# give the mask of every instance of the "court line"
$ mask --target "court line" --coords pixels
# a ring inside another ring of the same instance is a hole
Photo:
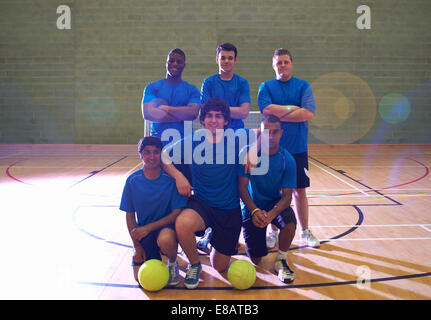
[[[395,203],[394,204],[398,205],[402,205],[401,203],[381,193],[378,189],[372,188],[358,180],[353,178],[348,175],[342,170],[338,170],[328,165],[317,159],[315,159],[310,156],[310,158],[329,168],[348,178],[361,185],[370,190],[364,192],[374,192],[391,201]],[[340,195],[333,195],[335,196],[339,196],[344,195],[342,194]],[[351,194],[356,194],[354,193],[348,193]],[[388,188],[384,188],[382,189],[386,189]]]
[[[375,197],[371,199],[357,199],[355,204],[354,201],[355,200],[343,201],[336,202],[318,203],[311,205],[310,203],[309,206],[338,205],[348,205],[346,206],[353,205],[364,205],[362,206],[371,205],[376,205],[376,206],[380,205],[376,203],[375,204],[369,203],[372,202],[379,201],[383,201],[387,200],[387,197],[385,196],[386,199],[380,197],[378,198]],[[415,197],[420,196],[430,196],[426,194],[421,195],[417,194],[413,194],[415,195],[398,195],[392,198],[403,198],[415,196]],[[399,205],[395,203],[390,203],[392,204],[380,204],[381,205]],[[308,197],[316,199],[321,197]],[[365,202],[369,202],[368,204],[365,204]],[[395,201],[397,200],[392,200]]]
[[[117,163],[128,157],[129,156],[125,156],[99,170],[92,171],[90,175],[79,181],[70,186],[69,189],[72,188],[78,184],[81,183],[86,180],[103,171]]]
[[[431,227],[431,224],[399,224],[379,225],[365,225],[361,224],[363,225],[340,225],[320,226],[310,226],[310,228],[343,228],[356,226],[360,226],[361,228],[368,227],[413,227],[425,227],[423,226],[430,225]],[[430,231],[431,233],[431,230],[427,230]]]
[[[425,174],[422,176],[414,180],[404,183],[389,187],[383,188],[381,189],[383,190],[390,189],[402,186],[416,182],[421,180],[426,177],[429,173],[429,168],[424,164],[416,160],[409,157],[406,158],[408,159],[415,162],[419,164],[424,168],[425,168]]]
[[[371,188],[352,178],[351,179],[364,186],[370,189],[369,191],[364,191],[367,192],[375,192],[401,205],[402,204],[382,194],[380,191],[385,190],[396,188],[398,187],[407,185],[421,180],[428,176],[429,172],[429,168],[424,164],[416,160],[409,157],[405,158],[415,162],[419,164],[424,168],[425,168],[425,173],[420,177],[410,181],[396,185],[378,189]],[[347,193],[349,194],[345,194],[333,195],[336,196],[343,196],[352,194],[356,194],[354,193]],[[340,172],[342,170],[337,170],[330,167],[332,169],[344,175],[344,174]],[[319,162],[321,161],[317,160],[315,160]],[[323,165],[327,166],[326,164]]]
[[[361,190],[355,186],[351,184],[337,176],[327,170],[323,168],[311,161],[309,161],[309,162],[323,171],[334,177],[343,183],[358,191],[359,192],[368,197],[369,195],[365,192]]]
[[[284,289],[300,289],[305,288],[324,287],[328,286],[351,285],[356,285],[358,282],[357,278],[356,280],[339,281],[333,282],[321,283],[301,284],[297,284],[274,286],[253,286],[246,290],[247,291],[253,290]],[[425,272],[427,273],[410,274],[399,276],[385,277],[381,278],[369,279],[370,283],[391,281],[402,280],[431,276],[431,272]],[[97,286],[112,287],[123,288],[142,289],[139,285],[121,284],[112,283],[90,282],[83,282],[76,282],[81,285],[88,285]],[[193,290],[238,290],[230,286],[231,287],[198,287]],[[179,287],[166,287],[162,290],[191,290],[184,287],[177,286]]]
[[[329,240],[321,241],[322,244],[328,242],[332,240],[340,240],[340,237],[341,238],[357,229],[362,223],[363,219],[363,215],[361,210],[356,205],[352,205],[357,211],[359,215],[359,219],[356,225],[355,225],[347,231],[337,236],[330,239]],[[216,290],[214,289],[221,290],[230,290],[234,288],[199,288],[197,289],[206,290]],[[293,247],[295,248],[291,248],[288,250],[293,250],[303,248],[301,247]],[[267,286],[265,286],[261,288],[264,289],[271,289],[271,287]],[[186,288],[174,288],[172,289],[177,289],[186,290]],[[419,275],[408,275],[412,277],[416,277]],[[291,285],[287,287],[293,288],[295,285]],[[280,289],[280,285],[274,288],[276,289]],[[398,277],[391,277],[390,279],[392,280]],[[332,284],[325,284],[325,286],[328,285],[335,285],[331,283]],[[91,283],[82,283],[85,284],[93,284]],[[351,282],[356,284],[356,281]],[[341,283],[346,285],[346,282]],[[313,284],[309,285],[306,286],[313,286]],[[349,177],[350,179],[354,180],[353,178]],[[370,189],[372,189],[367,186],[366,187]],[[399,204],[398,202],[393,200],[395,202]],[[386,198],[390,199],[391,198],[385,197]],[[75,214],[76,212],[78,210],[75,210]],[[253,287],[250,289],[254,289]],[[138,287],[139,289],[139,286],[135,286]]]
[[[94,169],[94,166],[78,166],[80,167],[72,166],[27,166],[23,166],[17,165],[19,166],[14,166],[14,168],[29,169]],[[127,169],[131,167],[129,166],[117,166],[114,168],[121,169]],[[8,168],[8,166],[0,166],[0,168]]]
[[[28,185],[32,185],[19,179],[15,177],[10,173],[10,169],[15,166],[19,162],[27,160],[28,159],[21,159],[12,164],[7,167],[6,171],[6,175],[10,178],[20,183],[21,183]]]
[[[374,241],[385,241],[404,240],[431,240],[431,237],[409,237],[407,238],[360,238],[340,239],[327,239],[328,242],[329,241]],[[326,240],[321,240],[321,243],[326,241]]]
[[[72,215],[72,219],[73,223],[77,229],[85,234],[90,237],[103,242],[124,247],[132,248],[132,246],[125,244],[109,240],[97,235],[90,232],[86,230],[79,225],[77,221],[77,213],[81,208],[86,207],[113,207],[118,208],[118,205],[79,205],[73,210]],[[332,241],[334,239],[338,239],[347,235],[351,233],[357,229],[362,223],[364,219],[363,214],[361,210],[358,206],[353,205],[352,207],[355,209],[358,215],[358,219],[355,225],[349,226],[348,230],[331,238],[330,240],[321,241],[321,245],[322,244]],[[289,251],[296,250],[309,247],[306,245],[302,246],[298,246],[289,248]],[[240,253],[237,255],[245,255],[245,253]]]
[[[421,227],[429,232],[431,232],[431,229],[427,228],[426,225],[423,224],[419,226],[421,226]]]

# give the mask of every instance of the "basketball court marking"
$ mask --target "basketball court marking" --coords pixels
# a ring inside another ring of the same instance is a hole
[[[363,238],[343,239],[343,237],[351,233],[361,226],[363,219],[363,214],[356,204],[349,203],[345,203],[344,206],[351,206],[355,208],[359,215],[358,221],[355,225],[349,226],[350,229],[334,237],[327,239],[321,239],[321,245],[333,241],[372,241],[377,240],[381,241],[404,240],[430,240],[431,237],[417,237],[413,238],[409,237],[403,238],[399,237],[397,238],[393,237],[379,238]],[[252,287],[247,290],[265,290],[289,288],[301,288],[318,287],[339,285],[356,284],[356,281],[343,281],[339,282],[334,282],[314,284],[289,285]],[[417,274],[382,278],[374,279],[370,279],[370,282],[377,282],[392,281],[404,279],[429,276],[431,273],[424,273],[422,274]],[[362,191],[353,185],[338,177],[322,167],[312,163],[314,165],[326,173],[346,184],[366,196],[371,196],[366,192]],[[202,286],[195,289],[202,290],[232,290],[235,288],[229,287],[206,287]],[[382,196],[387,200],[391,200],[393,203],[386,205],[402,205],[399,202],[390,198],[385,195],[378,193],[377,198]],[[168,287],[163,290],[189,290],[184,287]],[[299,246],[295,247],[292,247],[288,250],[295,250],[305,248],[308,246]],[[96,283],[86,282],[80,284],[93,285],[104,285],[101,283]],[[125,285],[128,287],[141,289],[139,285],[130,285],[132,286]],[[374,191],[376,190],[361,183],[366,188]],[[324,165],[337,172],[339,171],[325,164]],[[123,284],[111,284],[120,288]],[[118,244],[105,240],[106,243],[113,244]],[[299,240],[294,240],[295,243],[300,242]],[[343,172],[344,175],[349,178],[355,180],[349,177]],[[276,252],[274,251],[269,251],[269,253]],[[338,226],[342,228],[347,226]]]
[[[359,228],[395,227],[419,227],[431,233],[431,229],[426,226],[431,226],[431,224],[404,224],[370,225],[362,225],[363,217],[362,213],[359,208],[362,205],[353,203],[346,202],[334,204],[332,206],[350,206],[358,210],[359,218],[357,223],[352,225],[318,226],[311,226],[311,228],[327,228],[331,227],[338,228],[349,228],[349,230],[329,239],[322,239],[322,244],[332,241],[374,241],[376,240],[385,241],[398,240],[396,241],[409,240],[427,240],[431,239],[430,237],[407,237],[361,238],[349,239],[343,237]],[[318,283],[278,286],[258,286],[250,288],[249,290],[257,290],[307,288],[329,286],[334,286],[356,284],[356,280],[354,281],[346,280],[348,281],[339,281],[323,283]],[[382,191],[392,187],[387,187],[379,189],[374,189],[364,185],[368,190],[361,190],[358,188],[354,188],[355,192],[345,195],[353,197],[361,197],[365,194],[369,197],[385,197],[381,200],[392,200],[391,204],[380,204],[381,205],[402,205],[400,202],[396,202],[385,194],[370,195],[369,192]],[[379,282],[392,281],[431,276],[429,272],[414,274],[408,274],[400,276],[375,278],[370,280],[370,282]],[[110,283],[94,282],[78,282],[83,285],[92,285],[96,286],[137,288],[141,290],[139,285],[134,285]],[[131,168],[129,167],[118,167],[114,165],[128,156],[126,156],[109,165],[101,170],[94,170],[93,174],[82,180],[80,182],[91,178],[96,174],[110,167],[121,168]],[[95,235],[91,235],[94,239],[102,240],[108,244],[113,244],[122,246],[127,248],[131,248],[131,246],[104,239]],[[429,171],[426,166],[426,171],[423,176],[408,182],[397,184],[395,187],[406,185],[418,181],[427,176]],[[230,287],[198,287],[199,290],[234,290]],[[27,183],[15,177],[8,170],[8,177],[18,182]],[[141,163],[139,163],[122,176],[124,177],[141,165]],[[189,290],[181,287],[175,287],[173,288],[165,288],[165,290]],[[20,166],[15,162],[7,168],[11,168],[15,165],[22,168],[31,168],[33,167]],[[310,206],[330,206],[332,204],[310,204]],[[398,196],[423,196],[418,193],[408,195],[404,194]],[[339,173],[339,171],[325,164],[323,165]],[[379,204],[362,204],[365,206],[378,206]],[[394,189],[391,191],[404,190],[412,191],[412,189]],[[338,194],[330,194],[331,197],[342,196]],[[338,192],[349,192],[349,189],[345,190],[338,190]],[[304,248],[306,246],[290,248],[293,250],[300,248]],[[118,205],[112,205],[109,207],[118,207]],[[324,172],[331,173],[325,168]],[[108,153],[111,157],[114,154]],[[19,162],[24,161],[24,159],[17,161]],[[361,201],[369,201],[364,199]],[[324,168],[319,166],[322,170]],[[300,242],[295,240],[294,242]]]

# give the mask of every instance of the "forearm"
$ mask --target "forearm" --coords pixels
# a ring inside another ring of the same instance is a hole
[[[238,193],[240,197],[244,204],[250,212],[257,208],[257,207],[252,199],[250,194],[248,190],[248,179],[244,177],[240,177],[238,180]]]
[[[246,119],[249,113],[250,103],[243,103],[238,107],[230,107],[231,118],[236,119]]]
[[[264,116],[268,115],[272,115],[276,116],[281,119],[299,108],[298,106],[290,105],[286,105],[270,104],[264,108],[262,112]]]
[[[278,117],[281,121],[292,122],[303,122],[311,119],[315,115],[310,111],[306,109],[297,106],[289,105],[284,105],[286,106],[275,104],[271,104],[264,108],[262,112],[264,116],[271,114]]]
[[[283,189],[282,192],[282,196],[281,198],[268,213],[269,216],[271,220],[273,219],[286,209],[291,205],[292,195],[292,190],[290,189]]]
[[[162,163],[162,169],[170,176],[174,179],[176,180],[180,177],[184,175],[175,167],[173,163]]]
[[[292,122],[302,122],[310,120],[314,115],[312,112],[304,108],[299,108],[287,114],[281,118],[280,119],[281,121]]]
[[[176,218],[181,211],[181,209],[175,209],[168,215],[154,222],[147,224],[146,227],[148,228],[149,232],[160,229],[175,222]]]
[[[135,213],[133,212],[127,212],[126,215],[126,223],[128,231],[133,243],[134,248],[136,248],[141,245],[140,244],[139,241],[132,236],[132,230],[136,228],[137,226],[136,222]]]
[[[173,106],[163,105],[158,108],[164,111],[178,121],[185,121],[190,120],[190,121],[194,120],[197,116],[199,112],[200,105],[196,103],[193,103],[186,106]]]
[[[148,120],[156,122],[173,122],[180,121],[177,119],[171,114],[167,111],[162,108],[157,106],[156,104],[151,102],[146,102],[148,103],[143,103],[142,108],[142,112],[145,119]]]

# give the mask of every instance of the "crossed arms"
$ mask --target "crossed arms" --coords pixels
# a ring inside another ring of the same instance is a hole
[[[185,106],[169,106],[165,100],[160,98],[158,98],[148,102],[142,102],[142,113],[144,118],[151,121],[158,122],[173,122],[193,120],[196,118],[199,112],[200,104],[196,103],[190,103]]]
[[[312,112],[304,108],[298,106],[290,105],[286,105],[270,104],[264,108],[262,112],[264,116],[271,114],[278,117],[281,121],[290,122],[301,122],[309,120],[315,115]]]

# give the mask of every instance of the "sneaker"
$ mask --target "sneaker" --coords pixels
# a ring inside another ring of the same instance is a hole
[[[174,261],[176,262],[172,264],[168,263],[169,277],[168,284],[166,285],[173,286],[177,285],[180,281],[179,269],[177,261]]]
[[[283,282],[284,283],[290,283],[294,281],[294,273],[289,267],[286,260],[284,259],[276,259],[274,267],[275,271],[278,275],[279,280]]]
[[[189,264],[187,268],[186,275],[184,282],[185,287],[189,289],[193,289],[197,287],[199,283],[199,276],[202,270],[202,267],[200,263],[196,264]]]
[[[308,246],[316,248],[320,246],[320,242],[312,233],[309,229],[306,229],[301,232],[301,240],[307,244]]]
[[[273,249],[278,241],[278,230],[273,230],[269,232],[266,238],[266,244],[268,249]]]
[[[211,247],[210,242],[212,234],[212,230],[211,228],[207,228],[205,232],[205,234],[197,243],[197,249],[198,249],[208,254],[211,252]]]

